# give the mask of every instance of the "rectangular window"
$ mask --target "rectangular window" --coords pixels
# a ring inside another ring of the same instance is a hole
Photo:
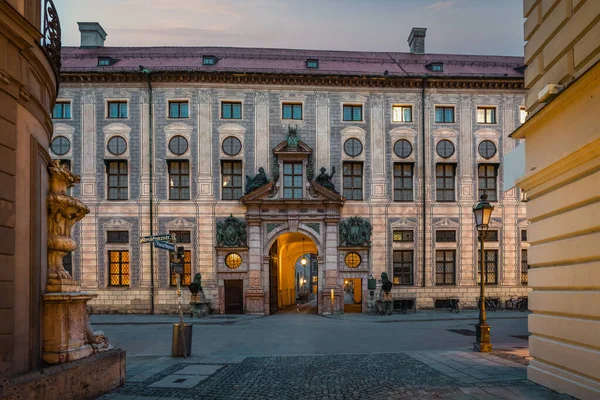
[[[215,65],[217,61],[217,58],[214,56],[203,56],[203,65]]]
[[[455,201],[455,178],[456,164],[436,164],[436,200],[442,202]]]
[[[392,111],[393,117],[392,115],[393,121],[394,122],[412,122],[412,106],[393,106]]]
[[[524,109],[526,108],[521,107],[520,110],[519,116],[520,122],[521,124],[525,123],[526,119],[528,115],[528,112]]]
[[[186,243],[191,243],[191,235],[190,231],[171,231],[168,233],[173,234],[175,234],[175,239],[177,244]]]
[[[284,198],[289,199],[301,199],[303,196],[302,186],[303,174],[303,169],[302,162],[295,162],[291,163],[284,163],[283,173],[284,183],[283,181],[284,191]]]
[[[221,119],[242,119],[242,102],[221,102]]]
[[[109,269],[109,286],[129,286],[130,282],[130,276],[129,251],[108,251]]]
[[[485,235],[485,242],[498,242],[498,230],[488,230]]]
[[[527,238],[527,230],[521,230],[521,240],[522,242],[526,242],[528,241]]]
[[[393,253],[393,284],[398,285],[413,285],[413,250],[394,250]]]
[[[436,230],[436,242],[456,242],[456,231],[454,230]]]
[[[529,267],[527,258],[528,256],[528,250],[526,249],[522,249],[521,252],[521,284],[526,285],[528,284],[528,273]]]
[[[318,59],[308,59],[307,58],[306,63],[307,68],[313,68],[318,69],[319,66]]]
[[[189,105],[188,101],[168,101],[169,109],[169,118],[189,118]]]
[[[183,270],[183,274],[181,276],[181,280],[180,284],[183,286],[186,285],[186,286],[191,284],[191,250],[184,250]],[[171,274],[170,285],[175,287],[177,283],[177,274]]]
[[[455,122],[454,113],[454,107],[435,107],[435,122],[438,123],[453,123]]]
[[[343,108],[343,121],[362,121],[363,117],[362,116],[362,105],[344,105]]]
[[[111,101],[107,103],[108,112],[107,110],[107,118],[113,119],[128,118],[128,105],[126,101]]]
[[[105,57],[99,57],[98,60],[98,66],[110,66],[111,62],[111,58]]]
[[[128,200],[128,169],[126,161],[108,161],[107,164],[108,196],[108,200]]]
[[[409,201],[413,201],[413,173],[414,163],[394,163],[394,201],[403,202]]]
[[[485,272],[485,283],[493,284],[497,284],[498,262],[498,250],[485,250],[485,266],[484,264]],[[478,250],[478,283],[482,282],[481,281],[481,250]]]
[[[190,181],[189,177],[190,173],[188,161],[168,161],[169,177],[169,200],[190,200]]]
[[[494,107],[477,107],[477,123],[484,124],[495,124],[496,122],[496,108]]]
[[[222,161],[222,200],[239,200],[242,196],[242,161]]]
[[[393,233],[393,241],[396,242],[413,242],[414,240],[414,231],[412,230],[394,230]]]
[[[109,243],[129,243],[129,231],[107,231],[107,238],[106,242]]]
[[[455,285],[456,254],[456,250],[436,250],[436,285]]]
[[[432,72],[443,72],[443,63],[433,63],[432,62],[431,67]]]
[[[362,163],[356,162],[344,162],[343,165],[343,194],[346,199],[351,200],[363,200],[363,180],[362,171],[363,167]]]
[[[488,197],[488,201],[494,202],[498,200],[497,189],[497,183],[498,165],[492,164],[479,164],[478,169],[479,197],[484,193],[486,193]]]
[[[302,120],[303,118],[302,108],[302,104],[290,103],[283,103],[282,106],[282,119],[287,119]]]
[[[52,118],[57,119],[70,119],[71,117],[71,103],[69,102],[56,102],[54,108],[52,116]]]

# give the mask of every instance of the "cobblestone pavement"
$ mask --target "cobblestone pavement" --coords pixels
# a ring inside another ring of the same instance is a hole
[[[186,360],[167,357],[132,357],[128,359],[127,382],[125,386],[99,398],[103,400],[196,399],[438,399],[570,399],[526,380],[525,366],[491,355],[458,350],[390,353],[315,355],[300,356],[228,357],[221,356],[191,357]]]

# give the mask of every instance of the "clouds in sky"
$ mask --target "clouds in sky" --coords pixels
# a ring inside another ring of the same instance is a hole
[[[79,46],[78,21],[99,22],[108,34],[105,46],[225,46],[388,51],[408,51],[407,39],[412,26],[427,27],[426,52],[435,53],[523,55],[522,0],[257,0],[55,0],[63,28],[63,45]]]

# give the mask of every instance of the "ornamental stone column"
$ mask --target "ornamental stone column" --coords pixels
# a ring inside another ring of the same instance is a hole
[[[263,264],[263,244],[261,230],[261,222],[259,218],[248,217],[247,222],[247,236],[249,264],[248,277],[248,288],[245,293],[246,314],[266,314],[265,302],[269,300],[265,298],[265,292],[263,286],[263,276],[262,272]],[[257,210],[248,210],[248,215],[253,211],[259,211]]]
[[[325,166],[329,169],[330,163],[330,104],[329,95],[327,94],[318,93],[316,100],[316,166]]]
[[[268,175],[270,170],[269,155],[269,92],[256,92],[255,97],[255,149],[254,153],[255,159],[255,171],[262,166],[265,170]]]

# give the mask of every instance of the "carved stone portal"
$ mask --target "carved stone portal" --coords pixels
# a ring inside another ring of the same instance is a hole
[[[87,302],[98,295],[81,291],[79,285],[63,267],[63,257],[77,248],[77,244],[71,237],[71,230],[74,224],[85,216],[89,211],[88,206],[66,194],[66,190],[79,182],[79,177],[73,174],[61,165],[59,160],[54,160],[49,167],[49,193],[47,197],[48,219],[48,272],[47,293],[43,295],[44,303],[44,360],[51,364],[57,364],[74,361],[112,348],[103,332],[92,330],[87,311]]]

